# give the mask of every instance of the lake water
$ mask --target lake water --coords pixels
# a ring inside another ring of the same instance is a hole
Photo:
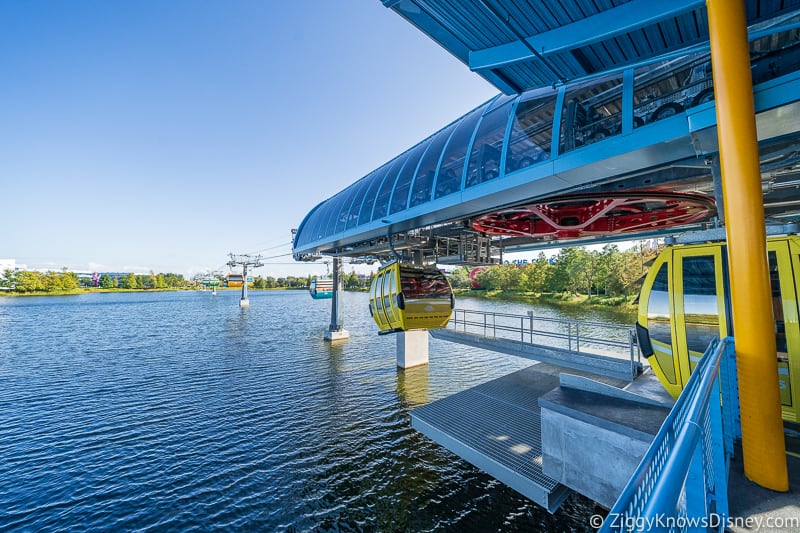
[[[343,316],[352,339],[334,346],[321,340],[330,318],[329,301],[313,301],[305,291],[251,291],[251,308],[239,309],[237,291],[221,291],[216,297],[207,292],[117,293],[54,297],[0,298],[0,530],[106,530],[179,531],[209,529],[284,531],[588,531],[593,502],[573,494],[554,516],[410,429],[410,409],[530,365],[530,361],[431,340],[429,366],[403,371],[395,368],[395,337],[376,335],[364,293],[344,293]],[[523,313],[529,306],[464,299],[458,305]]]

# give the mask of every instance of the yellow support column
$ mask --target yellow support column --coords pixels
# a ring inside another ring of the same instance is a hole
[[[730,273],[734,331],[738,373],[745,476],[763,487],[778,491],[788,491],[788,477],[780,402],[773,315],[766,248],[765,224],[759,162],[744,0],[707,0],[710,39],[716,107]]]

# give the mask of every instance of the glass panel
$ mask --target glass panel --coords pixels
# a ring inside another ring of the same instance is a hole
[[[664,263],[660,268],[652,286],[648,303],[648,321],[647,326],[651,339],[668,345],[672,345],[669,308],[668,275],[668,263]]]
[[[784,308],[779,277],[777,258],[775,251],[769,251],[768,254],[773,311],[774,315],[780,391],[781,405],[792,406],[791,382],[784,312]],[[788,305],[795,305],[795,302],[787,302]]]
[[[324,209],[324,203],[316,209],[299,228],[294,240],[294,247],[306,244],[306,243],[311,241],[313,226],[317,223],[320,210]]]
[[[379,220],[388,214],[389,202],[397,176],[408,156],[408,154],[401,155],[387,174],[381,186],[375,202],[375,206],[372,220]]]
[[[313,230],[310,235],[310,241],[315,241],[323,237],[327,222],[330,215],[332,198],[330,199],[318,210],[316,219],[314,221]]]
[[[751,44],[752,79],[754,85],[795,71],[800,70],[800,29],[792,29],[755,40]],[[800,17],[793,17],[795,23]]]
[[[506,104],[511,101],[516,99],[518,95],[516,94],[510,95],[506,95],[502,94],[493,100],[492,100],[487,109],[487,113],[492,111]]]
[[[336,220],[335,229],[335,233],[341,232],[345,229],[351,205],[354,197],[360,184],[354,184],[347,188],[344,192],[341,203],[341,207]]]
[[[516,110],[510,136],[510,143],[507,154],[505,171],[507,174],[526,167],[538,162],[546,160],[550,157],[554,109],[556,96],[552,95],[544,98],[533,98],[519,103]]]
[[[408,157],[406,164],[400,172],[391,201],[391,207],[389,213],[392,214],[403,210],[407,208],[409,191],[413,177],[420,159],[429,143],[422,143],[415,148]]]
[[[376,276],[375,282],[375,287],[374,294],[376,309],[378,313],[384,314],[383,307],[382,289],[383,283],[383,273]]]
[[[670,323],[669,300],[669,263],[663,263],[660,268],[653,283],[648,302],[648,308],[647,327],[652,341],[662,343],[668,346],[666,350],[654,344],[653,348],[655,356],[667,382],[676,385],[677,381],[674,359],[672,355],[672,340]]]
[[[450,298],[451,292],[447,282],[444,276],[439,270],[434,268],[418,269],[401,268],[400,275],[402,292],[406,300],[415,299],[428,298],[443,299]]]
[[[682,58],[657,63],[640,68],[635,71],[634,86],[634,127],[658,121],[675,115],[688,108],[710,101],[714,99],[710,60],[707,52]]]
[[[481,122],[472,148],[466,180],[466,187],[470,187],[499,177],[501,156],[512,103],[510,99],[506,104],[490,112],[484,116]]]
[[[418,172],[413,184],[409,208],[430,201],[433,183],[435,174],[443,148],[456,125],[451,126],[439,132],[431,142],[420,163]]]
[[[322,228],[323,235],[327,237],[334,233],[338,215],[340,210],[341,210],[345,195],[350,191],[346,189],[336,195],[331,201],[331,210],[329,218],[326,222],[326,226]]]
[[[394,277],[394,270],[391,270],[385,274],[383,289],[383,302],[387,319],[390,321],[394,320],[394,312],[391,305],[392,289]]]
[[[349,229],[354,227],[357,225],[360,211],[364,196],[372,181],[373,175],[369,175],[357,184],[356,185],[357,189],[348,213],[345,229]]]
[[[440,168],[438,172],[435,189],[435,198],[439,198],[459,191],[461,187],[463,168],[466,156],[466,151],[475,129],[476,124],[487,104],[484,105],[467,115],[458,123],[454,132],[445,149]]]
[[[600,141],[609,136],[618,134],[621,130],[622,111],[622,78],[618,74],[599,81],[581,84],[568,90],[565,95],[560,132],[560,152],[564,153],[585,145]]]
[[[781,290],[778,272],[777,257],[774,251],[768,252],[771,290],[774,316],[776,323],[775,332],[776,330],[776,344],[779,360],[782,356],[787,356],[787,348],[786,333],[781,296]]]
[[[682,261],[684,310],[687,348],[691,352],[697,352],[690,355],[690,366],[692,370],[696,364],[696,359],[704,353],[710,342],[719,336],[719,317],[714,256],[707,256],[684,257]]]
[[[371,219],[373,208],[378,195],[378,191],[387,175],[392,172],[396,161],[389,165],[386,165],[372,174],[374,174],[364,199],[359,215],[358,224],[360,225],[368,223]]]

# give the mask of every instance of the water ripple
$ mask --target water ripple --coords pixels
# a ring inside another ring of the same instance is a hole
[[[460,529],[486,531],[587,531],[592,502],[573,496],[555,517],[411,430],[408,410],[525,366],[529,362],[431,341],[431,365],[399,372],[394,365],[394,339],[377,336],[366,312],[366,295],[348,293],[343,300],[351,340],[334,346],[320,339],[330,315],[326,302],[313,302],[304,292],[272,292],[251,293],[252,308],[239,310],[234,292],[222,292],[214,299],[207,293],[111,294],[64,297],[0,299],[0,501],[0,530],[98,530],[184,531],[214,529],[288,531],[441,531]]]

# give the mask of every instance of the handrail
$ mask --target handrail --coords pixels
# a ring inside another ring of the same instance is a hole
[[[601,532],[676,530],[701,531],[725,529],[728,511],[727,484],[728,451],[732,446],[735,430],[729,427],[723,428],[722,409],[720,405],[720,369],[722,368],[722,386],[727,388],[736,383],[726,375],[735,371],[730,361],[733,357],[733,338],[712,341],[694,371],[684,389],[631,478],[600,528]],[[723,407],[733,414],[738,410],[737,398],[726,390],[722,396],[732,403]]]
[[[461,326],[466,333],[468,325],[483,330],[484,337],[490,335],[496,339],[498,331],[514,333],[520,341],[533,343],[534,336],[566,340],[569,344],[569,348],[579,352],[581,343],[627,349],[637,349],[636,344],[631,340],[629,327],[590,321],[581,321],[533,315],[530,311],[525,315],[497,312],[462,309],[455,309],[450,324],[456,330]],[[581,327],[600,328],[624,332],[625,341],[592,337],[580,334]],[[533,328],[533,322],[561,325],[566,328],[566,332],[554,331]],[[514,324],[499,322],[497,318],[507,319]],[[472,317],[481,317],[476,320]]]

